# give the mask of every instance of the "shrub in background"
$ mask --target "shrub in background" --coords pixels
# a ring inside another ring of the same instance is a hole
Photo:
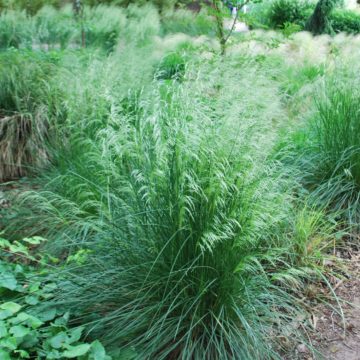
[[[176,33],[180,32],[193,36],[207,35],[212,37],[216,35],[216,30],[213,19],[203,10],[198,13],[194,13],[188,10],[178,9],[178,10],[171,12],[164,13],[161,20],[161,28],[164,35],[171,33]]]
[[[79,33],[74,17],[73,13],[69,7],[59,11],[52,7],[47,6],[40,9],[34,18],[35,26],[35,39],[41,44],[45,44],[49,49],[60,45],[61,48],[65,48],[69,46],[71,41],[78,41]]]
[[[98,6],[95,8],[85,8],[84,15],[85,38],[87,46],[92,46],[105,49],[107,51],[112,51],[119,40],[119,35],[127,31],[128,23],[126,19],[126,13],[122,9],[113,7],[103,6]]]
[[[315,8],[313,13],[305,25],[305,29],[315,35],[326,34],[333,34],[333,30],[330,18],[331,14],[333,10],[337,4],[337,0],[319,0]]]
[[[335,33],[343,32],[355,34],[360,34],[360,15],[353,11],[341,9],[335,9],[331,14],[330,18],[333,29]]]
[[[17,9],[25,10],[27,14],[31,15],[35,15],[42,7],[47,6],[52,6],[58,8],[64,4],[64,1],[58,0],[13,0],[12,2],[13,6]]]
[[[277,28],[283,28],[286,23],[290,23],[298,25],[302,28],[304,27],[307,20],[311,14],[314,7],[313,3],[309,1],[305,0],[274,0],[269,8],[268,12],[269,22],[272,27]]]
[[[313,12],[315,7],[314,2],[306,0],[276,0],[268,4],[262,4],[254,7],[254,16],[257,21],[267,26],[284,29],[285,31],[289,30],[289,26],[292,27],[291,32],[295,31],[297,26],[299,31],[303,30],[306,26],[306,24]],[[316,30],[316,34],[336,32],[335,33],[343,32],[356,34],[360,32],[360,16],[356,12],[340,8],[336,8],[327,15],[328,30]],[[335,1],[333,6],[340,5],[339,1]],[[313,32],[315,32],[309,28],[307,29]]]
[[[10,11],[5,11],[0,14],[0,49],[5,49],[11,47],[19,48],[21,47],[31,47],[33,40],[34,26],[32,21],[27,17],[25,12],[23,12],[8,10]]]

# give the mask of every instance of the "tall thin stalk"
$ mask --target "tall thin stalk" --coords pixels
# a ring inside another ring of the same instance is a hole
[[[73,9],[76,20],[80,23],[81,31],[81,37],[82,47],[85,48],[86,44],[85,30],[84,25],[84,8],[83,4],[81,0],[73,0]]]

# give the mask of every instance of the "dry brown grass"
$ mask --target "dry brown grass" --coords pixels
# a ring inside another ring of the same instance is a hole
[[[12,180],[20,177],[29,174],[33,168],[42,166],[46,163],[48,158],[46,149],[47,127],[46,123],[40,111],[34,116],[17,113],[10,116],[6,116],[0,117],[0,181]]]

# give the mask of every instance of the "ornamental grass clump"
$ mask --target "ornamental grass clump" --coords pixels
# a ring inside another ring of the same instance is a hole
[[[46,140],[47,136],[49,112],[51,112],[51,96],[47,96],[47,82],[54,70],[54,62],[56,62],[56,56],[43,54],[36,54],[32,52],[12,49],[0,55],[0,180],[12,179],[26,174],[31,168],[43,165],[46,161]]]
[[[254,61],[231,59],[240,69],[238,78],[227,72],[220,58],[195,70],[189,62],[183,81],[150,81],[141,89],[128,90],[138,79],[128,82],[128,69],[113,53],[99,68],[97,58],[83,69],[73,80],[86,85],[78,95],[76,105],[69,94],[65,102],[67,117],[62,129],[64,137],[48,169],[37,180],[42,188],[20,193],[13,211],[18,214],[5,231],[40,233],[50,239],[46,247],[61,258],[73,259],[51,275],[49,280],[56,282],[59,290],[51,301],[74,314],[73,323],[86,325],[88,335],[102,341],[111,349],[130,350],[140,359],[278,359],[283,349],[280,333],[296,338],[298,326],[293,323],[301,309],[295,299],[306,275],[302,269],[293,269],[294,247],[289,244],[291,231],[286,190],[293,185],[280,180],[279,167],[270,160],[270,154],[277,137],[275,130],[283,118],[278,85],[274,80],[266,78]],[[70,85],[71,72],[61,82]],[[153,75],[153,66],[150,61],[149,74]],[[250,91],[255,86],[261,94]],[[234,95],[240,100],[233,104]]]
[[[302,170],[302,180],[304,184],[311,192],[312,197],[317,203],[347,214],[348,219],[356,224],[359,217],[360,179],[360,140],[358,135],[360,130],[360,118],[359,105],[360,95],[355,74],[352,79],[341,74],[326,81],[316,100],[316,110],[310,122],[309,128],[299,139],[298,145],[299,157]]]
[[[118,119],[120,127],[100,129],[95,141],[79,140],[79,152],[68,158],[65,174],[50,179],[47,190],[39,194],[32,193],[28,199],[41,204],[40,210],[47,218],[46,227],[55,230],[48,233],[52,239],[57,229],[67,228],[65,251],[76,251],[79,245],[87,252],[81,263],[56,275],[60,290],[55,301],[72,310],[87,325],[91,336],[101,339],[110,347],[125,349],[134,348],[139,358],[226,359],[277,358],[282,346],[274,341],[282,326],[289,325],[298,310],[284,284],[278,281],[281,272],[288,270],[287,256],[279,248],[278,234],[270,233],[264,219],[273,217],[271,204],[267,203],[269,186],[276,193],[277,185],[268,178],[270,170],[260,167],[256,170],[244,150],[250,147],[251,129],[238,126],[237,133],[229,134],[228,127],[208,117],[209,109],[204,103],[195,103],[187,93],[176,89],[178,83],[173,83],[174,90],[166,91],[161,87],[150,94],[151,101],[143,99],[141,113]]]

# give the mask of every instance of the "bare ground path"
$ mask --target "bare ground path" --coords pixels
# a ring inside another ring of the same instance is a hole
[[[314,342],[315,347],[319,348],[323,352],[325,360],[360,360],[360,251],[354,252],[350,250],[348,254],[347,265],[347,272],[348,278],[339,281],[334,287],[337,296],[344,301],[342,307],[345,319],[345,330],[343,319],[332,310],[328,308],[320,308],[320,313],[317,322],[318,335]]]

